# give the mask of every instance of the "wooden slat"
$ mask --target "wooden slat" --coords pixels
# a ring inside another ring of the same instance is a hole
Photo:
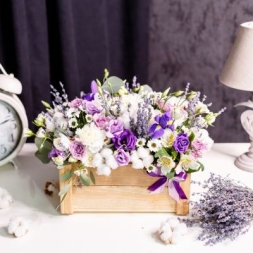
[[[151,195],[148,190],[144,187],[136,186],[89,186],[91,187],[73,188],[73,208],[74,212],[163,212],[167,213],[171,212],[175,212],[176,208],[176,202],[170,198],[166,190],[159,194]]]

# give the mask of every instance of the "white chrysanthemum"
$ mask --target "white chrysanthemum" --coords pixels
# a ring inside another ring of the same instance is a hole
[[[0,209],[3,209],[9,207],[13,201],[13,199],[9,192],[5,189],[4,188],[0,188]]]
[[[170,129],[165,129],[163,136],[161,138],[162,146],[167,148],[172,147],[176,138],[176,133],[174,132]]]
[[[188,169],[197,170],[199,169],[200,165],[192,156],[182,154],[180,158],[180,163],[184,169],[185,170],[187,171]]]
[[[154,165],[150,164],[147,168],[145,165],[146,170],[149,172],[155,171],[156,169],[156,167]]]
[[[163,156],[159,158],[157,162],[158,164],[161,168],[162,175],[163,174],[165,175],[171,171],[171,169],[175,167],[175,163],[172,159],[171,157]]]
[[[100,129],[93,123],[89,124],[87,124],[81,129],[77,129],[76,133],[81,141],[92,153],[96,153],[101,150],[104,144],[104,140],[106,136],[106,135],[105,131]]]
[[[9,234],[16,236],[14,237],[19,237],[23,236],[29,231],[30,227],[30,221],[25,219],[21,217],[12,217],[8,225],[8,229],[7,229]]]
[[[161,140],[157,139],[152,139],[148,141],[147,145],[150,151],[152,152],[156,152],[162,147],[162,143]]]
[[[138,147],[143,147],[146,143],[146,139],[144,138],[139,138],[138,140],[137,138],[136,145]]]
[[[92,122],[93,118],[92,115],[87,114],[85,117],[85,118],[88,123]]]
[[[72,118],[74,116],[79,117],[80,111],[76,108],[69,108],[66,112],[66,114],[68,118]]]
[[[94,162],[93,164],[94,158],[95,155],[91,152],[88,150],[86,150],[86,151],[83,158],[82,157],[82,162],[85,166],[90,167],[94,167]]]
[[[68,123],[69,127],[72,128],[76,128],[78,125],[77,119],[75,118],[71,118]]]

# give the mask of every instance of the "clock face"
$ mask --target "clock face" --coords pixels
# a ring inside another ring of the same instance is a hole
[[[0,100],[0,161],[4,159],[10,155],[14,150],[17,146],[22,135],[21,122],[20,118],[17,113],[12,106],[5,102]]]

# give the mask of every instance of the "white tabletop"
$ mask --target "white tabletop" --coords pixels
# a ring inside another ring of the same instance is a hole
[[[44,188],[46,181],[58,180],[58,171],[52,164],[48,165],[44,165],[34,156],[35,148],[35,144],[26,144],[15,160],[18,166],[16,171],[10,163],[0,168],[0,187],[6,188],[10,192],[14,199],[13,203],[9,208],[0,210],[0,251],[10,253],[19,251],[28,253],[33,252],[41,252],[45,253],[50,252],[101,252],[120,253],[129,252],[133,253],[137,252],[144,253],[175,252],[179,253],[188,252],[200,253],[215,252],[235,252],[243,249],[252,244],[253,232],[252,228],[246,235],[240,237],[234,242],[221,243],[212,247],[203,246],[202,242],[195,240],[200,230],[196,228],[191,228],[180,245],[165,245],[157,238],[156,233],[161,223],[174,214],[159,214],[107,213],[62,215],[55,209],[59,203],[58,195],[48,196],[44,193]],[[253,173],[243,171],[234,166],[234,159],[241,154],[247,151],[249,144],[239,143],[235,144],[231,143],[229,144],[214,144],[212,150],[206,154],[202,160],[205,166],[205,172],[192,173],[192,179],[197,180],[202,180],[209,177],[209,173],[212,172],[225,176],[229,174],[233,178],[237,179],[249,186],[253,188]],[[15,238],[7,234],[6,227],[11,216],[21,216],[31,220],[31,229],[26,235],[20,238]],[[190,190],[194,193],[194,184]]]

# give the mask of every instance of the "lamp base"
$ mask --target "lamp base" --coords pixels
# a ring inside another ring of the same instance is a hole
[[[253,157],[249,157],[248,154],[249,153],[244,153],[235,160],[235,165],[240,169],[245,170],[243,171],[253,172]]]

